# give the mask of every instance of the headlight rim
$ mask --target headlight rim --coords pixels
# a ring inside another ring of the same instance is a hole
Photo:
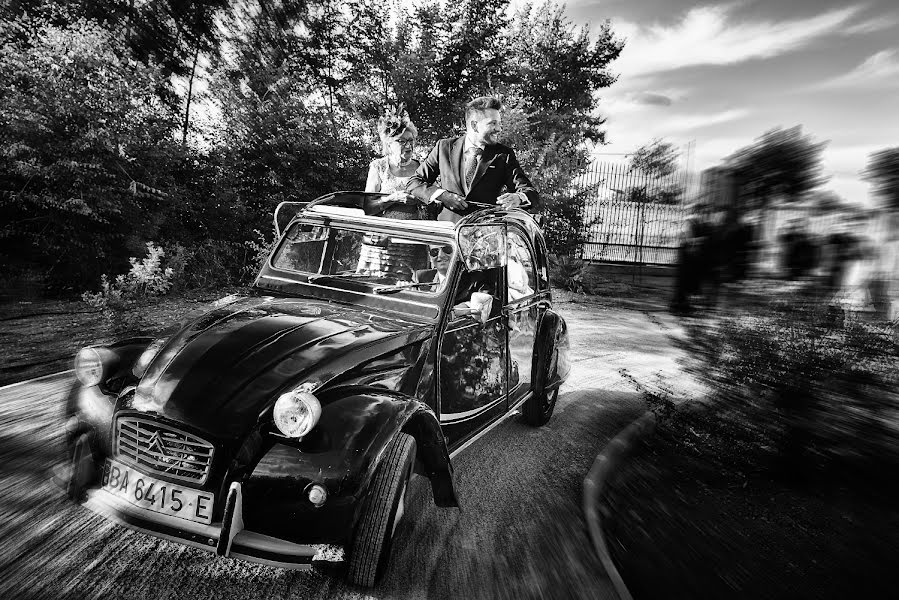
[[[312,431],[319,422],[321,414],[321,401],[311,392],[315,388],[314,384],[304,383],[279,395],[272,409],[272,421],[277,432],[289,439],[300,441]],[[303,404],[307,415],[302,427],[296,432],[287,431],[282,428],[278,414],[282,410],[290,410],[291,406],[284,406],[298,402]]]
[[[103,381],[106,374],[106,363],[103,358],[100,348],[92,346],[87,346],[82,348],[77,352],[74,360],[73,369],[77,380],[85,387],[92,387],[98,385]],[[91,360],[95,360],[98,368],[96,375],[89,375],[87,370],[91,367],[86,367],[83,363],[87,360]],[[89,359],[85,358],[92,354]]]

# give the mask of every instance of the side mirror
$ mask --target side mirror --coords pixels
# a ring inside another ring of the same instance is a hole
[[[478,271],[505,266],[507,261],[506,248],[507,250],[505,225],[471,225],[458,228],[458,241],[464,267],[470,271]]]

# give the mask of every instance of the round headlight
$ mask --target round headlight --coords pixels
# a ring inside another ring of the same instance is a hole
[[[141,378],[150,364],[162,348],[165,342],[165,339],[159,339],[152,342],[139,357],[132,368],[132,372],[135,377]]]
[[[283,435],[293,438],[303,438],[317,423],[321,413],[321,406],[318,400],[310,391],[300,388],[281,395],[274,405],[273,416],[275,425]]]
[[[94,348],[87,347],[82,349],[76,354],[74,368],[76,378],[85,386],[92,386],[96,385],[102,380],[103,374],[103,363],[100,353]]]

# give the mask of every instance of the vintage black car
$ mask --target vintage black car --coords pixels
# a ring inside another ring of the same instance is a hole
[[[322,545],[343,545],[349,581],[372,586],[386,569],[393,532],[403,513],[406,484],[413,472],[428,477],[437,507],[460,506],[453,480],[452,457],[509,415],[520,413],[535,427],[548,422],[569,367],[566,323],[552,308],[545,241],[534,219],[523,211],[494,208],[474,213],[457,223],[389,219],[365,215],[372,194],[342,191],[315,200],[291,219],[247,295],[217,301],[211,310],[164,339],[129,339],[109,346],[83,348],[74,360],[77,380],[66,400],[67,465],[63,479],[71,498],[117,522],[151,535],[230,556],[288,568],[307,568]]]

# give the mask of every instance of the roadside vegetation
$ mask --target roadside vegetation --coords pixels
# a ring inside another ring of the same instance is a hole
[[[676,404],[662,385],[643,394],[657,417],[657,432],[623,468],[601,505],[607,516],[606,533],[615,559],[635,598],[829,598],[878,596],[897,582],[891,560],[899,543],[899,523],[893,509],[899,496],[899,486],[888,474],[899,468],[899,334],[898,323],[844,314],[807,293],[766,302],[732,293],[713,316],[684,320],[686,335],[681,342],[689,357],[686,370],[705,382],[711,393],[696,403]]]
[[[381,151],[373,125],[386,107],[404,103],[421,132],[417,153],[425,155],[437,139],[461,132],[461,110],[470,98],[489,93],[502,97],[507,107],[505,134],[543,195],[548,240],[554,251],[566,254],[577,244],[582,205],[590,191],[569,184],[587,167],[588,141],[603,142],[597,92],[616,80],[610,66],[624,46],[605,22],[589,31],[573,26],[560,3],[550,0],[508,11],[508,0],[437,1],[387,7],[356,0],[259,2],[255,0],[139,3],[38,0],[6,4],[0,11],[0,79],[9,83],[0,96],[0,249],[1,281],[14,288],[22,281],[43,296],[74,298],[129,270],[128,256],[142,261],[148,241],[163,249],[173,271],[173,290],[245,283],[256,266],[252,246],[271,243],[271,214],[280,201],[307,201],[330,191],[363,188],[369,161]]]

